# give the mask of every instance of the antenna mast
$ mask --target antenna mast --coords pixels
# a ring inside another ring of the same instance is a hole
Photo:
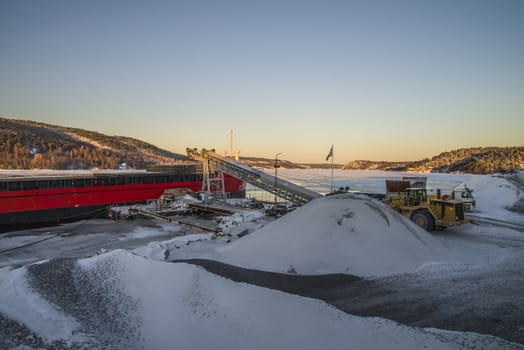
[[[234,156],[233,151],[233,131],[231,130],[229,134],[229,156],[232,157]]]

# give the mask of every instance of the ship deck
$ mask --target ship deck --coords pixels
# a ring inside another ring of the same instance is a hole
[[[73,178],[80,177],[94,177],[108,175],[128,175],[144,174],[149,173],[145,170],[50,170],[46,169],[44,170],[0,170],[0,180],[10,180],[34,178],[39,179]]]

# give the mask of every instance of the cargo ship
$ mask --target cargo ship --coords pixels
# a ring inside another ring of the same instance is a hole
[[[159,198],[166,189],[187,188],[195,192],[201,191],[203,174],[198,165],[182,165],[158,166],[151,169],[139,171],[124,170],[102,171],[0,171],[0,233],[25,227],[97,217],[101,217],[108,206],[115,204],[131,204]],[[224,190],[232,198],[245,196],[246,182],[224,173]]]

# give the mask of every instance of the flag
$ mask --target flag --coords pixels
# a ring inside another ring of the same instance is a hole
[[[326,161],[328,161],[330,157],[333,157],[333,145],[332,145],[330,150],[326,158]]]

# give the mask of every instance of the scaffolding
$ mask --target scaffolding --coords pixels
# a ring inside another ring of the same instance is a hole
[[[206,205],[211,197],[216,201],[225,201],[227,198],[225,190],[224,179],[223,172],[215,170],[214,164],[208,161],[202,161],[203,170],[203,174],[202,189],[201,189],[204,194],[204,202]]]

